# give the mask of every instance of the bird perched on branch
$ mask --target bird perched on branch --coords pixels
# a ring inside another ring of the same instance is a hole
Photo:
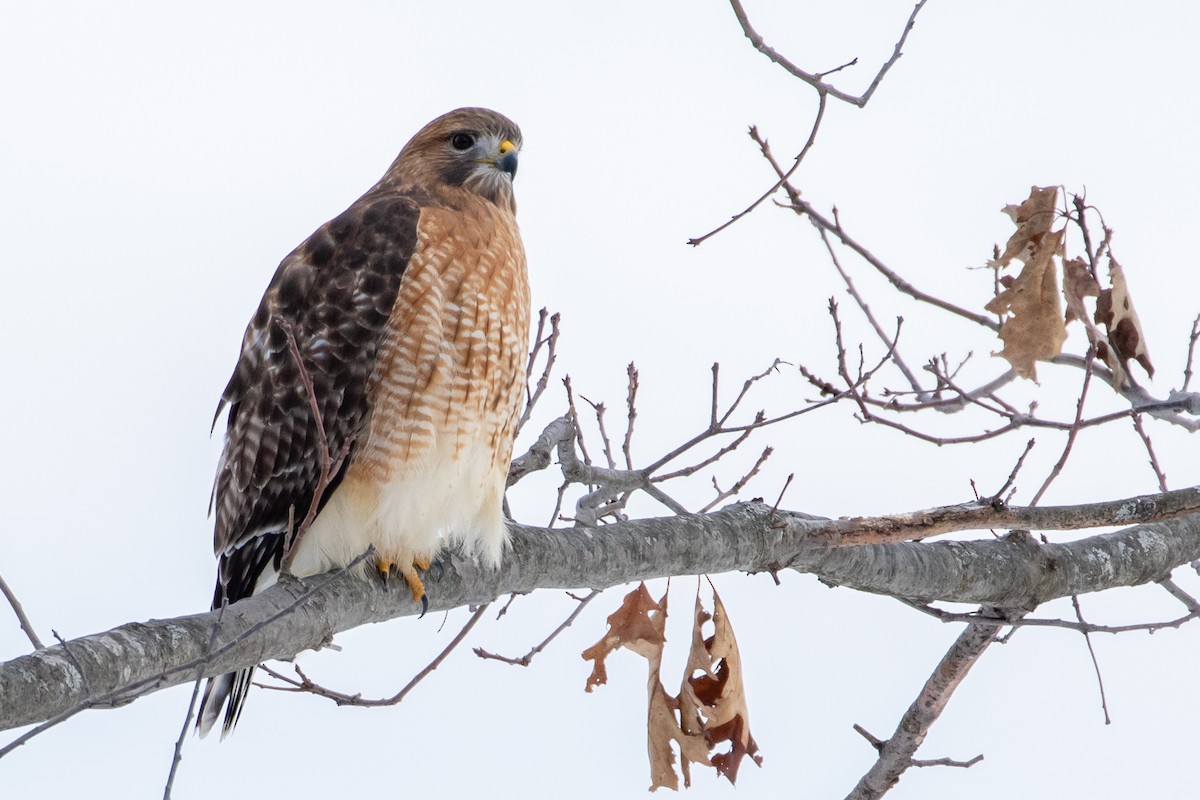
[[[462,108],[431,121],[408,142],[381,180],[344,212],[321,227],[281,262],[244,334],[240,357],[216,412],[228,406],[227,432],[214,486],[215,548],[220,568],[212,607],[238,601],[272,584],[285,564],[299,577],[344,566],[374,546],[374,568],[385,582],[399,573],[417,601],[427,604],[421,576],[444,543],[459,543],[486,563],[497,565],[507,536],[501,506],[524,381],[530,302],[525,257],[516,219],[512,184],[522,141],[517,125],[487,108]],[[252,668],[208,681],[197,724],[203,736],[224,712],[223,733],[235,726],[250,685]]]

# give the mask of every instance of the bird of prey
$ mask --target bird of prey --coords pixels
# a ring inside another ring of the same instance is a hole
[[[228,406],[227,428],[213,491],[214,545],[219,565],[213,608],[238,601],[274,583],[295,527],[312,511],[312,524],[295,542],[291,572],[301,577],[345,566],[373,545],[380,576],[402,575],[416,600],[426,600],[420,575],[444,544],[458,543],[485,563],[498,564],[507,536],[501,505],[524,384],[530,301],[525,256],[516,221],[512,183],[523,138],[517,126],[502,114],[482,108],[461,108],[434,119],[411,139],[379,181],[340,215],[320,227],[281,262],[245,332],[237,364],[216,411]],[[250,685],[252,668],[208,681],[197,724],[203,736],[223,714],[223,734],[235,726]]]

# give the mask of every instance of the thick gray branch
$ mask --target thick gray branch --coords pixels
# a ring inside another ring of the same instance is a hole
[[[1056,597],[1161,580],[1176,566],[1200,558],[1200,515],[1191,515],[1060,545],[1041,545],[1025,534],[980,542],[892,543],[838,547],[814,543],[810,533],[828,522],[797,513],[775,512],[760,503],[740,503],[714,513],[623,522],[597,528],[557,530],[512,525],[512,546],[498,571],[484,570],[454,553],[445,554],[443,575],[429,574],[430,611],[448,609],[542,588],[603,588],[642,579],[703,573],[776,571],[789,568],[862,590],[922,600],[946,600],[1026,609]],[[210,653],[208,647],[217,612],[127,625],[55,646],[0,664],[0,730],[48,719],[80,706],[108,704],[194,679],[202,663],[205,675],[217,675],[321,646],[339,631],[420,612],[406,592],[386,592],[352,571],[287,582],[228,607]]]

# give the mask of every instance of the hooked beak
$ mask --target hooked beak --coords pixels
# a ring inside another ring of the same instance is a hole
[[[518,151],[516,145],[512,142],[506,139],[499,144],[499,156],[494,163],[495,167],[507,173],[513,179],[517,171],[518,163],[517,155]]]

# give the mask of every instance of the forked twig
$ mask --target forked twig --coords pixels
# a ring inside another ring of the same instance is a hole
[[[533,647],[528,653],[518,658],[513,658],[492,653],[480,647],[473,648],[473,652],[480,658],[500,661],[512,665],[527,667],[536,655],[542,652],[557,636],[570,627],[583,610],[602,590],[592,590],[589,594],[581,598],[573,596],[577,601],[577,606],[565,620],[541,642]]]
[[[271,690],[308,693],[331,700],[340,706],[375,707],[393,706],[398,704],[422,681],[437,668],[462,641],[481,618],[489,607],[490,603],[479,606],[461,630],[439,654],[394,695],[379,699],[365,699],[358,693],[351,695],[336,691],[320,685],[311,680],[298,665],[292,665],[300,680],[296,680],[264,665],[262,669],[273,677],[288,685],[284,686],[256,683],[255,685]]]

